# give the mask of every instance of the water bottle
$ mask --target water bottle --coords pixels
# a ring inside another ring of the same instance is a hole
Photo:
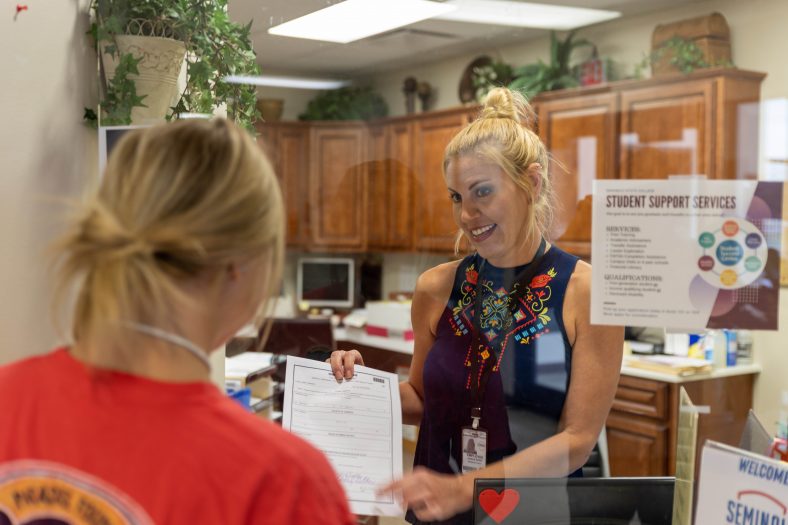
[[[736,365],[737,357],[737,335],[736,331],[730,330],[725,330],[726,350],[726,366],[731,367]]]
[[[714,350],[716,334],[715,330],[710,330],[705,333],[703,340],[703,358],[708,361],[712,363],[714,362]]]

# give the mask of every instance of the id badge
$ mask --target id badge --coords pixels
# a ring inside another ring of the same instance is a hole
[[[462,455],[462,473],[471,472],[486,467],[487,435],[487,431],[481,428],[474,429],[471,427],[463,427],[461,433]]]

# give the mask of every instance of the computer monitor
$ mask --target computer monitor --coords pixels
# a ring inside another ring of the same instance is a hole
[[[121,126],[99,126],[98,131],[99,159],[99,173],[102,177],[109,155],[121,137],[130,130],[146,127],[145,125],[125,125]]]
[[[297,301],[302,302],[307,302],[310,307],[329,307],[352,308],[354,304],[354,287],[355,281],[354,262],[352,258],[307,257],[299,259],[297,270]]]
[[[524,525],[570,524],[574,525],[603,524],[608,525],[638,523],[645,525],[671,525],[675,477],[617,477],[613,478],[535,478],[477,479],[475,484],[474,503],[474,525],[494,525],[498,523],[510,523]]]

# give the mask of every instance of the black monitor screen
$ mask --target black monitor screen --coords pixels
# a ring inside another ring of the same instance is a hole
[[[474,503],[474,525],[512,524],[525,525],[583,524],[610,525],[636,523],[644,525],[670,525],[672,518],[675,477],[641,477],[637,478],[582,478],[480,479],[476,480]]]
[[[300,261],[298,279],[299,283],[298,300],[305,301],[314,306],[328,306],[353,307],[353,286],[354,276],[352,259],[303,259]]]

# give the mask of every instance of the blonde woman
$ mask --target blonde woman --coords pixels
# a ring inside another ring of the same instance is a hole
[[[70,523],[143,524],[353,523],[341,488],[327,460],[304,441],[244,411],[209,382],[209,355],[254,317],[278,283],[283,253],[282,201],[271,166],[250,136],[227,120],[184,121],[131,132],[122,139],[111,156],[99,190],[85,203],[59,243],[61,298],[76,292],[72,345],[0,368],[0,523],[60,520]]]
[[[623,343],[622,328],[590,325],[591,267],[545,240],[552,210],[547,151],[536,134],[527,127],[533,113],[523,97],[502,87],[489,93],[480,117],[461,131],[445,149],[444,175],[457,226],[476,252],[462,260],[443,264],[424,272],[417,281],[412,307],[415,347],[408,380],[400,385],[404,422],[421,425],[412,473],[384,488],[398,490],[409,509],[408,521],[470,524],[474,478],[537,477],[579,475],[603,426],[617,386]],[[331,364],[337,378],[352,377],[353,364],[364,364],[358,351],[332,353]]]

